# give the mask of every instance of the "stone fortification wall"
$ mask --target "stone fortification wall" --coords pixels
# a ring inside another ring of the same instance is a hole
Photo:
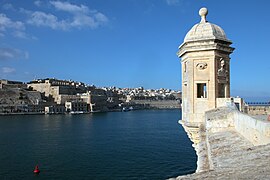
[[[270,106],[268,105],[263,106],[265,105],[257,106],[259,105],[254,106],[251,105],[247,106],[247,113],[251,115],[269,115],[270,113]]]
[[[265,121],[257,119],[241,112],[235,109],[224,107],[222,107],[206,112],[206,128],[209,133],[213,133],[223,131],[235,130],[236,131],[255,145],[262,145],[270,143],[270,122],[265,120]]]
[[[40,92],[34,91],[27,91],[27,97],[31,103],[32,104],[39,104],[43,102],[42,97]]]
[[[29,88],[33,88],[35,90],[45,94],[45,96],[49,96],[51,92],[50,89],[50,85],[48,84],[40,83],[36,84],[32,83],[33,84],[27,84],[28,89]]]
[[[256,119],[246,114],[241,113],[236,111],[235,110],[232,114],[231,118],[234,119],[234,124],[236,131],[242,135],[255,145],[262,145],[269,144],[270,142],[270,121],[265,121],[257,119]]]
[[[28,91],[24,89],[20,89],[14,88],[16,89],[0,89],[0,104],[1,106],[4,105],[12,106],[17,105],[23,105],[27,104],[31,105],[38,104],[41,102],[42,102],[42,98],[40,92],[32,91]]]
[[[180,101],[174,100],[132,100],[131,103],[139,104],[143,105],[148,108],[159,109],[180,109],[181,107]]]
[[[198,156],[197,169],[196,173],[190,175],[180,176],[176,178],[177,180],[184,179],[270,179],[270,168],[269,164],[270,160],[270,121],[256,119],[245,114],[232,107],[222,107],[205,112],[205,121],[199,128],[197,132],[200,141],[194,146]],[[190,131],[189,127],[183,125],[186,131]],[[254,168],[256,165],[256,171]]]
[[[202,172],[198,172],[193,174],[182,176],[175,178],[176,180],[205,179],[209,180],[224,179],[230,180],[245,179],[270,179],[270,168],[269,164],[270,158],[270,144],[261,146],[255,146],[242,136],[235,131],[220,131],[222,132],[209,133],[207,137],[208,141],[208,147],[207,152],[204,148],[202,151],[210,154],[211,162],[211,169]],[[206,153],[201,158],[207,158]]]

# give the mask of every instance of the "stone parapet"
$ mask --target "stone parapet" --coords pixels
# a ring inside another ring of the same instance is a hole
[[[246,114],[239,112],[233,112],[232,116],[230,117],[234,119],[234,125],[237,132],[238,132],[246,138],[255,145],[262,145],[269,144],[270,142],[270,121],[256,119]]]
[[[256,119],[245,114],[230,106],[231,107],[222,107],[205,112],[205,123],[202,123],[195,131],[194,127],[185,125],[185,123],[181,123],[192,141],[194,142],[194,147],[198,157],[196,173],[189,175],[176,177],[176,179],[235,179],[270,179],[270,166],[268,165],[270,161],[270,121]],[[256,165],[256,171],[254,171],[254,165]]]
[[[232,108],[222,107],[206,112],[206,130],[210,133],[221,132],[219,131],[235,130],[251,142],[252,144],[257,145],[264,145],[270,143],[270,122],[265,120],[256,119],[235,109]]]

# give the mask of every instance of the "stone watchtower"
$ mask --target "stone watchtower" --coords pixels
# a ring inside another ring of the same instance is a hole
[[[230,98],[230,54],[233,52],[234,48],[230,47],[232,43],[226,36],[222,28],[214,24],[207,22],[206,17],[209,11],[205,8],[201,8],[199,12],[201,19],[199,23],[194,25],[185,37],[184,42],[179,46],[178,57],[181,58],[182,70],[182,123],[187,126],[198,127],[204,120],[204,115],[205,111],[218,107],[219,98]]]

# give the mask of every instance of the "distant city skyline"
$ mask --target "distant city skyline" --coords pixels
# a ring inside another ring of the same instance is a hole
[[[6,79],[24,81],[30,81],[36,78],[48,78],[69,79],[95,85],[100,87],[104,86],[129,87],[144,87],[148,89],[168,88],[176,90],[181,89],[181,66],[176,53],[186,34],[192,26],[200,21],[198,10],[202,7],[207,7],[209,11],[207,18],[209,22],[216,24],[223,28],[228,38],[233,42],[232,47],[236,48],[231,57],[231,95],[243,97],[249,100],[270,100],[270,87],[269,72],[270,66],[268,54],[268,47],[270,26],[268,10],[270,2],[266,0],[256,1],[230,1],[218,2],[214,0],[205,1],[187,0],[150,0],[146,1],[132,0],[107,1],[103,0],[57,1],[53,0],[43,1],[22,1],[2,0],[0,4],[1,11],[0,16],[0,79]]]

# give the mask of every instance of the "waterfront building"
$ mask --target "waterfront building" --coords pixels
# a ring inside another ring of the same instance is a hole
[[[79,95],[82,100],[83,101],[87,103],[88,107],[88,111],[93,112],[100,111],[104,111],[108,110],[106,108],[108,103],[107,101],[107,97],[104,90],[100,89],[91,89],[93,90],[86,92],[88,93],[83,93]]]
[[[44,111],[45,109],[45,114],[62,114],[66,112],[66,108],[65,106],[61,104],[62,105],[56,104],[55,105],[45,106]]]
[[[133,96],[131,95],[127,95],[126,98],[126,102],[129,102],[133,100]]]
[[[60,80],[52,78],[47,78],[49,79],[42,79],[31,81],[27,86],[32,89],[40,92],[45,94],[45,96],[54,98],[55,101],[59,104],[63,103],[62,97],[59,96],[61,95],[75,95],[78,93],[82,93],[86,92],[87,89],[84,83],[71,81],[72,80],[66,81],[68,80]]]
[[[56,96],[54,100],[56,102],[54,103],[61,104],[65,104],[65,102],[70,101],[82,101],[82,100],[79,94],[73,95],[64,94],[60,94]]]
[[[226,103],[230,103],[230,55],[234,49],[230,46],[232,43],[226,36],[224,30],[219,26],[212,23],[208,22],[206,18],[208,11],[206,8],[200,8],[199,14],[201,17],[201,21],[193,26],[186,35],[183,43],[179,46],[178,57],[181,58],[182,70],[182,119],[185,124],[189,126],[199,126],[203,121],[205,111],[216,108]]]
[[[103,111],[107,110],[107,95],[103,89],[99,89],[93,86],[86,86],[84,83],[71,81],[61,80],[56,79],[43,79],[31,81],[28,85],[28,87],[33,89],[42,93],[47,97],[51,98],[58,105],[62,104],[66,104],[67,111],[82,111],[86,112]],[[85,102],[87,109],[84,108]]]
[[[47,108],[46,112],[56,113],[58,107],[53,107],[56,105],[65,105],[66,102],[87,102],[87,112],[107,111],[114,110],[119,110],[120,108],[119,104],[126,102],[128,105],[132,104],[141,109],[143,107],[163,108],[172,107],[179,107],[180,92],[162,88],[160,89],[144,89],[143,87],[135,88],[119,88],[115,87],[103,88],[97,88],[94,86],[88,86],[83,83],[69,80],[61,80],[53,78],[49,78],[43,79],[34,80],[25,85],[23,82],[4,80],[1,81],[1,90],[0,106],[3,106],[0,112],[15,112],[19,111],[28,112],[45,112],[45,105]],[[32,105],[25,109],[14,107],[17,105],[22,105],[20,104]]]
[[[40,105],[28,104],[1,104],[0,107],[0,113],[8,114],[11,113],[43,113],[44,111],[44,109],[45,105],[41,104]]]
[[[66,112],[88,112],[87,105],[87,103],[82,101],[66,101],[65,104],[65,108]]]
[[[27,105],[28,111],[28,112],[37,113],[44,113],[45,105],[43,104],[29,104]]]

